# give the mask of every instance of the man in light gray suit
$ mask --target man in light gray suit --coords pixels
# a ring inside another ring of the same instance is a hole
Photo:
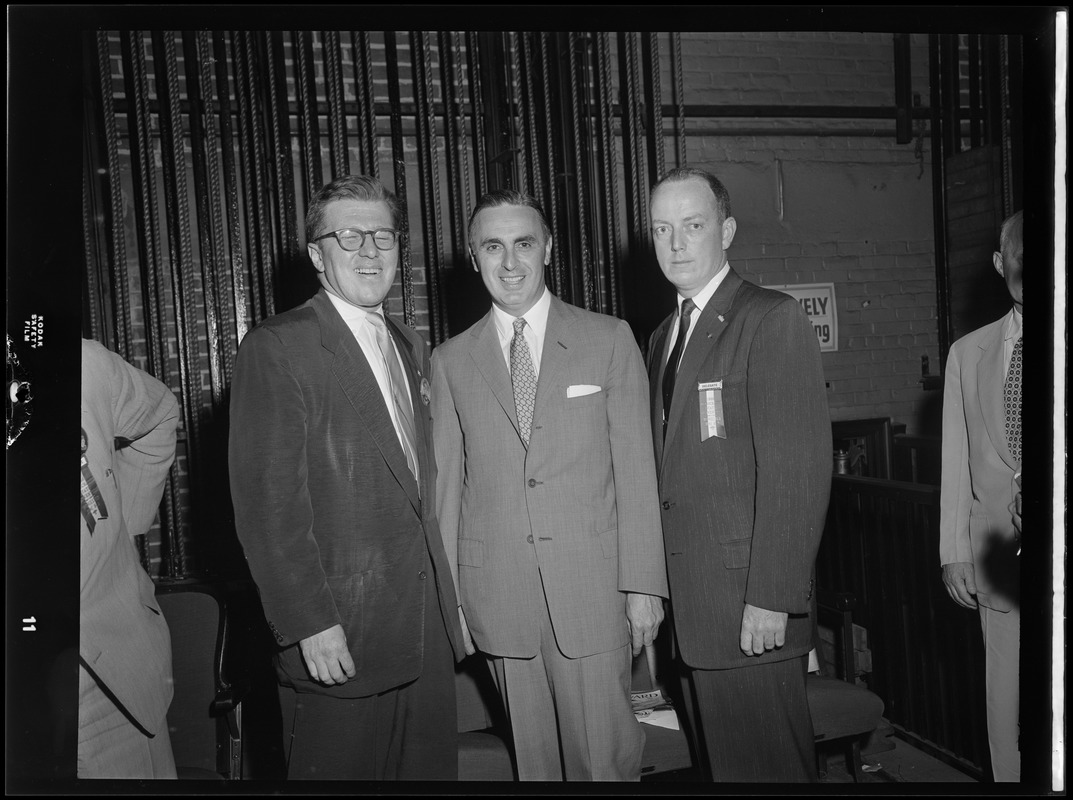
[[[668,593],[647,414],[648,386],[641,356],[627,323],[571,306],[550,295],[543,280],[553,244],[544,214],[534,199],[514,191],[495,191],[481,198],[469,222],[471,258],[494,302],[489,313],[468,330],[440,346],[433,354],[432,416],[438,472],[437,511],[460,594],[460,616],[469,650],[478,649],[487,656],[512,726],[519,776],[524,780],[638,780],[644,737],[630,706],[631,654],[652,643],[663,616],[662,599]]]
[[[1018,782],[1020,777],[1019,707],[1020,588],[1017,540],[1020,534],[1021,409],[1021,355],[1023,247],[1022,212],[1015,213],[1002,224],[999,249],[993,256],[995,270],[1004,278],[1014,306],[1009,313],[953,343],[947,362],[944,394],[940,520],[940,556],[943,582],[951,598],[962,607],[979,610],[985,648],[985,686],[988,732],[993,774],[997,782]]]

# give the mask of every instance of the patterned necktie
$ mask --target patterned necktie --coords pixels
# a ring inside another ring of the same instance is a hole
[[[1009,367],[1003,388],[1003,395],[1005,414],[1005,426],[1006,438],[1011,454],[1019,465],[1021,461],[1021,388],[1022,366],[1022,341],[1020,337],[1014,346]]]
[[[666,431],[666,425],[672,401],[676,374],[684,347],[686,337],[690,324],[691,313],[696,307],[694,302],[690,297],[683,301],[681,308],[678,335],[665,368],[662,388],[663,392],[663,415],[664,435]]]
[[[537,383],[529,348],[522,333],[527,321],[522,318],[518,318],[513,321],[514,333],[510,346],[510,361],[513,390],[519,427],[523,442],[527,449],[529,443],[534,410]]]
[[[409,399],[405,393],[405,377],[382,316],[376,313],[368,313],[367,318],[374,328],[377,343],[387,369],[388,380],[399,426],[398,435],[404,451],[408,465],[420,488],[420,482],[415,444],[416,440],[413,413]]]

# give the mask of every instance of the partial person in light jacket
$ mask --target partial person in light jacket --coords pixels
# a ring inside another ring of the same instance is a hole
[[[79,778],[176,778],[176,773],[166,716],[173,695],[170,632],[155,598],[154,584],[142,566],[132,537],[147,533],[157,514],[167,475],[175,456],[179,406],[168,386],[130,364],[95,341],[81,341],[81,571],[77,774]]]
[[[1021,408],[1021,364],[1023,225],[1020,210],[1002,223],[999,250],[992,255],[995,269],[1003,277],[1014,305],[1008,314],[954,342],[947,359],[944,391],[940,520],[940,559],[944,584],[953,601],[966,608],[979,610],[985,648],[985,686],[988,733],[994,779],[1000,782],[1016,782],[1020,780],[1019,725],[1019,671],[1020,601],[1018,542],[1020,536]]]

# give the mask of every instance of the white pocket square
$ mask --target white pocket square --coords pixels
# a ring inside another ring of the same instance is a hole
[[[584,396],[600,392],[602,387],[594,385],[583,385],[572,385],[567,388],[567,398],[572,398]]]

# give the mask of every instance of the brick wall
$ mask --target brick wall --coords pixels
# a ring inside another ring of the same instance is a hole
[[[822,353],[833,420],[888,416],[911,432],[934,432],[939,398],[920,384],[922,355],[927,357],[934,373],[939,361],[933,238],[930,139],[903,145],[895,144],[893,120],[719,118],[687,121],[687,158],[691,165],[711,170],[727,184],[739,230],[728,254],[732,264],[750,280],[761,284],[834,283],[839,326],[838,352]],[[722,104],[894,106],[893,40],[891,34],[803,33],[683,33],[682,52],[686,104]],[[912,36],[912,88],[929,103],[926,36]],[[668,54],[664,52],[664,87],[671,86]],[[663,102],[672,103],[671,93],[664,88]]]

